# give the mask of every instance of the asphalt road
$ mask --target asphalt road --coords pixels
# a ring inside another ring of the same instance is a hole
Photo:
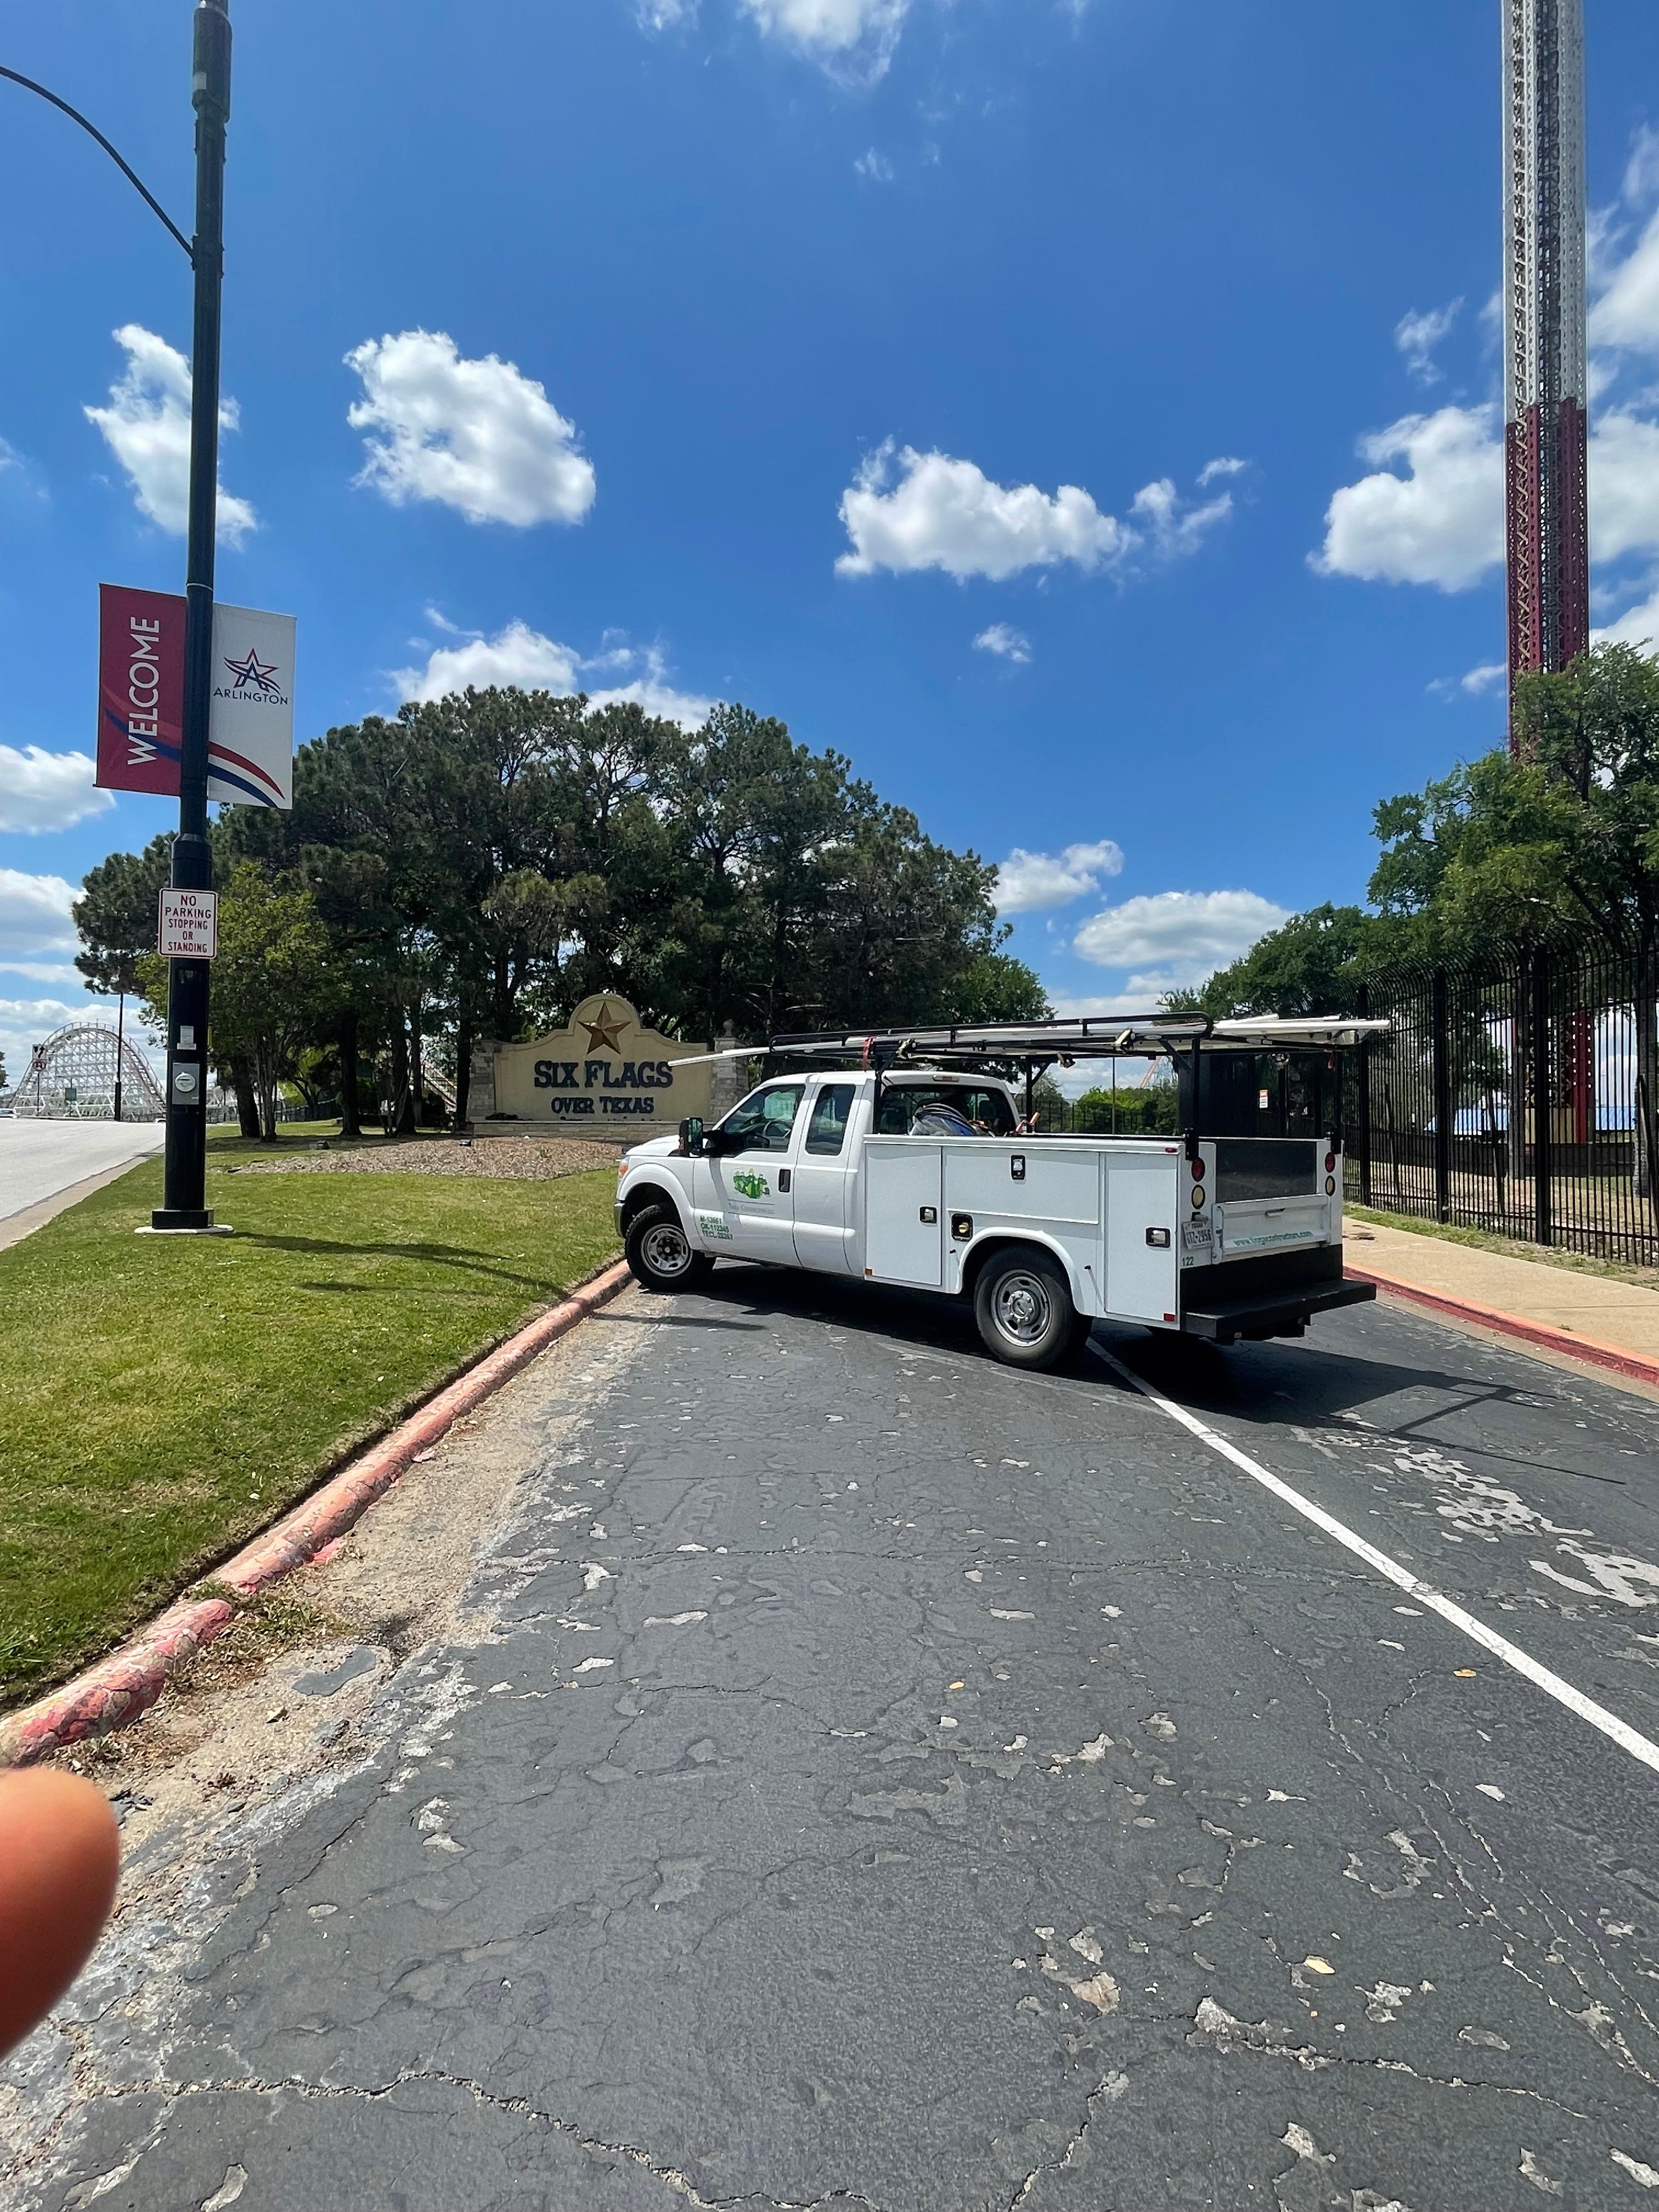
[[[23,1121],[0,1118],[0,1220],[35,1205],[88,1178],[161,1150],[164,1135],[162,1125],[65,1121]]]
[[[246,2211],[867,2206],[883,2212],[1194,2212],[1194,2207],[1443,2212],[1659,2205],[1659,1775],[1633,1751],[1428,1609],[1093,1354],[1047,1378],[991,1365],[955,1315],[732,1267],[706,1297],[623,1299],[583,1332],[629,1356],[548,1382],[544,1419],[580,1413],[579,1433],[530,1456],[515,1518],[492,1540],[472,1595],[491,1625],[390,1673],[343,1767],[282,1790],[201,1875],[195,1925],[170,1933],[180,1994],[96,1992],[25,2080],[23,2105],[80,2082],[81,2103],[12,2188],[20,2208]],[[1424,1578],[1644,1741],[1659,1731],[1659,1406],[1395,1312],[1364,1309],[1322,1322],[1306,1342],[1219,1352],[1102,1329],[1095,1340],[1340,1526]]]

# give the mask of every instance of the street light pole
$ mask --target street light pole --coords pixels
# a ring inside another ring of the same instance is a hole
[[[185,676],[182,715],[179,827],[172,857],[172,884],[180,889],[210,890],[213,862],[207,836],[208,732],[213,684],[212,647],[219,412],[223,177],[230,94],[231,31],[226,0],[199,0],[194,13],[192,103],[196,112],[197,199],[193,242],[194,303]],[[214,1217],[204,1203],[210,963],[177,958],[169,963],[164,1205],[152,1214],[152,1228],[161,1231],[212,1232]]]

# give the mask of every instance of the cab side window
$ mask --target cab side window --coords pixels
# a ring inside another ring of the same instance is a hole
[[[723,1134],[738,1141],[744,1151],[782,1151],[787,1148],[795,1117],[804,1096],[804,1084],[774,1085],[745,1099],[720,1125]]]
[[[837,1156],[842,1149],[854,1094],[853,1085],[824,1087],[817,1097],[804,1148],[809,1153],[824,1156]]]

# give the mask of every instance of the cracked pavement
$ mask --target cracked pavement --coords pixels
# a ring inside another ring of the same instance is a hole
[[[419,1474],[434,1499],[490,1451],[507,1474],[428,1626],[283,1655],[228,1691],[272,1747],[234,1792],[209,1786],[215,1743],[182,1737],[170,1793],[136,1794],[122,1913],[64,2009],[0,2070],[5,2202],[21,2212],[275,2212],[867,2206],[873,2212],[1158,2212],[1258,2205],[1274,2212],[1449,2212],[1659,2204],[1659,1777],[1340,1548],[1086,1354],[1060,1375],[1026,1376],[987,1362],[960,1315],[817,1279],[722,1266],[708,1294],[667,1301],[630,1291],[529,1370]],[[1230,1352],[1103,1329],[1100,1340],[1294,1486],[1648,1735],[1659,1735],[1659,1405],[1391,1310],[1363,1309],[1322,1322],[1307,1341]],[[360,1575],[397,1582],[388,1528],[419,1547],[422,1492],[412,1480],[359,1531]]]

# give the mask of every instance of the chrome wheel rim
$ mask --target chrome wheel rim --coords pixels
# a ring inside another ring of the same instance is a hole
[[[1049,1286],[1039,1274],[1024,1269],[1014,1269],[1003,1275],[996,1285],[993,1299],[994,1316],[999,1332],[1011,1342],[1028,1347],[1040,1342],[1052,1324],[1053,1302]]]
[[[650,1229],[641,1241],[641,1252],[642,1261],[649,1272],[663,1278],[673,1278],[684,1273],[692,1256],[689,1243],[681,1229],[671,1224],[658,1224]]]

